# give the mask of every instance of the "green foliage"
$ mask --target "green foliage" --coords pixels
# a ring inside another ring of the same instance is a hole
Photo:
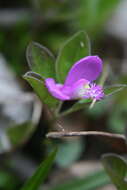
[[[50,189],[51,190],[93,190],[93,189],[95,190],[102,186],[103,186],[109,183],[109,179],[107,175],[106,175],[104,171],[97,171],[92,174],[88,174],[90,175],[83,177],[79,179],[75,179],[67,182],[63,184],[62,184]]]
[[[105,169],[108,174],[110,177],[112,181],[116,186],[118,190],[126,190],[127,188],[127,182],[125,178],[126,177],[127,169],[127,164],[124,159],[123,160],[120,156],[113,154],[107,154],[102,157],[102,161]]]
[[[39,167],[33,175],[25,184],[21,189],[22,190],[37,190],[41,184],[43,184],[45,179],[47,176],[51,168],[57,152],[57,149],[55,149],[47,158],[47,159],[43,161]]]
[[[60,83],[64,83],[64,81],[68,73],[68,72],[74,63],[80,59],[86,56],[90,55],[90,42],[88,37],[84,31],[81,31],[72,36],[71,38],[67,40],[60,50],[60,51],[57,58],[56,63],[56,68],[57,78]]]
[[[50,107],[52,108],[56,106],[58,104],[58,100],[56,99],[52,96],[50,94],[45,86],[43,78],[40,79],[40,80],[34,77],[33,75],[36,75],[32,73],[34,72],[29,72],[24,75],[24,79],[26,79],[35,91],[40,98],[42,102],[46,104]]]
[[[44,78],[55,78],[55,70],[54,61],[54,57],[50,51],[45,47],[36,42],[31,42],[27,48],[26,55],[28,63],[29,66],[32,71],[37,73],[41,75]]]

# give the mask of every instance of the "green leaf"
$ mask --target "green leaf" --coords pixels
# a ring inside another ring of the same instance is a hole
[[[42,102],[48,105],[48,106],[53,108],[56,107],[59,101],[52,96],[50,94],[45,86],[44,81],[42,78],[40,80],[34,77],[34,76],[38,74],[33,73],[35,74],[32,73],[34,72],[28,72],[24,75],[24,79],[26,79],[29,83],[40,98]]]
[[[43,183],[49,172],[51,168],[57,152],[57,149],[55,149],[47,158],[45,161],[43,161],[39,167],[33,175],[25,184],[21,189],[22,190],[37,190],[42,183]]]
[[[104,88],[104,92],[106,96],[110,96],[122,90],[126,87],[127,87],[127,85],[125,84],[115,84],[117,85],[112,85],[108,87]]]
[[[53,55],[47,48],[36,42],[32,42],[28,45],[26,53],[26,56],[28,63],[29,66],[32,71],[40,74],[42,77],[47,78],[55,78],[55,64],[54,66],[55,59]]]
[[[93,173],[81,178],[82,179],[77,179],[71,180],[67,182],[50,189],[51,190],[95,190],[107,184],[109,184],[109,179],[105,172],[102,170],[100,171],[93,172]]]
[[[125,178],[127,170],[127,165],[124,159],[123,160],[120,156],[113,154],[107,154],[102,157],[102,162],[106,171],[110,177],[112,181],[116,186],[118,190],[127,190],[127,182]]]
[[[59,82],[64,83],[64,81],[68,73],[68,72],[74,63],[80,59],[86,56],[90,55],[90,42],[88,37],[84,31],[80,31],[74,35],[68,40],[65,43],[62,47],[58,55],[56,62],[56,68],[57,78]]]

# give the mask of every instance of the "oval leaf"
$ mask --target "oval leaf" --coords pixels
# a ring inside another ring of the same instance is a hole
[[[32,42],[28,45],[26,53],[26,57],[28,62],[28,64],[31,70],[35,72],[40,74],[42,77],[47,78],[51,78],[49,77],[55,78],[55,70],[54,61],[55,59],[53,55],[47,48],[36,42]]]
[[[38,78],[33,77],[33,72],[29,72],[24,75],[24,79],[26,79],[32,87],[39,97],[43,103],[47,104],[48,106],[54,108],[52,107],[56,107],[59,101],[51,96],[46,87],[45,86],[44,81],[41,77],[41,80],[37,79]],[[35,74],[34,75],[35,77]]]
[[[59,82],[63,83],[68,73],[68,72],[74,63],[80,59],[86,56],[90,55],[90,43],[89,39],[87,35],[84,31],[80,31],[74,35],[68,40],[65,43],[62,47],[58,55],[56,62],[56,68],[57,78]]]
[[[127,180],[126,182],[125,177],[127,170],[127,165],[125,161],[119,156],[114,154],[106,154],[108,155],[104,155],[102,159],[103,164],[105,169],[109,175],[112,181],[116,186],[118,190],[126,190],[127,188]]]

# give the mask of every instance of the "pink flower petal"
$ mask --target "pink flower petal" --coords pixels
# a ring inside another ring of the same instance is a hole
[[[87,86],[89,83],[90,82],[84,79],[81,79],[77,81],[71,86],[64,85],[62,89],[61,89],[63,93],[68,95],[71,99],[79,99],[83,97],[85,93],[85,89],[86,91],[85,86]]]
[[[52,95],[53,96],[58,99],[64,101],[64,100],[68,100],[71,98],[65,94],[61,91],[61,88],[64,86],[60,84],[56,84],[54,80],[55,79],[50,78],[46,78],[48,79],[45,79],[45,84],[48,90]]]
[[[96,80],[102,71],[102,60],[97,56],[88,56],[86,57],[81,59],[74,64],[70,70],[65,81],[65,85],[71,86],[73,84],[77,81],[81,79],[85,79],[89,81],[93,81]]]

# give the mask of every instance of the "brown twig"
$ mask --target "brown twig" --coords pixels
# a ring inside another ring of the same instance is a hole
[[[80,136],[90,136],[88,135],[97,136],[103,136],[107,137],[106,136],[110,138],[118,138],[124,140],[125,140],[125,139],[124,135],[119,134],[115,134],[101,131],[82,131],[78,132],[50,132],[45,136],[48,138],[60,138],[65,137]]]
[[[110,149],[108,149],[115,153],[123,154],[127,153],[127,148],[126,139],[124,135],[111,133],[100,131],[82,131],[80,132],[50,132],[45,136],[48,138],[61,138],[65,137],[82,136],[94,136],[98,138],[100,137],[103,140],[104,144],[106,143]]]

